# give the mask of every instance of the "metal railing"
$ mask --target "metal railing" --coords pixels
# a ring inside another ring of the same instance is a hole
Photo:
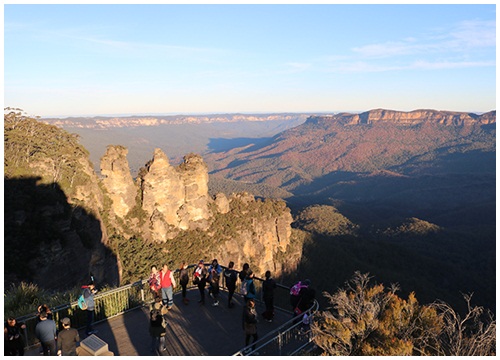
[[[291,356],[299,354],[307,348],[313,345],[312,340],[312,334],[310,330],[310,321],[319,307],[318,301],[314,300],[313,305],[303,313],[294,317],[273,331],[268,333],[253,343],[239,350],[232,356],[247,356],[251,355],[268,356]],[[303,319],[306,314],[309,319],[309,323],[304,323]]]
[[[95,304],[95,310],[94,324],[98,323],[144,306],[154,301],[154,295],[150,290],[146,279],[142,279],[134,283],[96,294],[94,298]],[[238,351],[235,355],[251,355],[257,353],[273,355],[293,355],[303,347],[309,344],[311,340],[310,335],[299,330],[302,323],[299,318],[303,315],[292,319],[281,326],[276,330],[267,334],[255,343]],[[86,327],[87,313],[78,307],[78,300],[51,308],[52,317],[60,331],[60,321],[65,317],[70,317],[73,328],[80,329]],[[25,348],[30,349],[40,344],[35,335],[35,328],[39,320],[36,314],[30,314],[15,319],[25,324],[24,334]],[[275,308],[288,313],[292,316],[292,311],[285,309],[290,308],[289,299],[289,287],[277,283],[277,290],[275,294]],[[256,300],[262,302],[262,284],[264,279],[253,277],[257,293]],[[311,315],[318,309],[318,303],[315,301],[313,306],[306,312]],[[174,270],[174,277],[179,285],[179,270]],[[174,294],[181,292],[181,286],[177,286],[174,290]],[[224,279],[222,275],[221,288],[226,291]],[[238,285],[234,293],[240,294],[240,289]],[[191,281],[188,288],[195,288]],[[188,270],[197,266],[189,265]],[[250,349],[255,345],[255,350]],[[225,270],[225,266],[220,267]]]

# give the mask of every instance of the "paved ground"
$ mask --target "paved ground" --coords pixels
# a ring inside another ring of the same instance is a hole
[[[243,305],[242,298],[236,294],[234,300],[236,307],[228,309],[227,304],[227,293],[221,292],[219,306],[213,308],[211,298],[206,294],[206,304],[201,306],[198,302],[200,294],[196,288],[187,292],[190,303],[186,305],[182,303],[180,294],[176,294],[174,298],[174,308],[167,314],[169,322],[167,329],[166,351],[162,351],[161,355],[168,356],[193,356],[197,355],[216,356],[230,356],[245,346],[245,337],[242,327],[242,315]],[[94,326],[98,331],[97,336],[108,344],[109,350],[113,352],[115,356],[145,356],[152,355],[151,348],[151,338],[149,334],[149,308],[141,308],[107,320]],[[275,320],[271,323],[266,322],[260,317],[258,328],[258,333],[261,337],[279,326],[291,318],[291,314],[277,310]],[[39,349],[34,349],[25,355],[39,355]],[[264,309],[263,304],[257,303],[257,308],[259,315]],[[86,336],[82,330],[79,334],[83,340]]]

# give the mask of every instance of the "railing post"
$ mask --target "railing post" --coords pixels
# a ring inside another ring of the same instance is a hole
[[[278,341],[278,352],[279,352],[278,356],[281,356],[282,354],[282,334],[283,333],[279,332]]]

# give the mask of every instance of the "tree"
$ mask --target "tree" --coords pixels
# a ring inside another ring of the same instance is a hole
[[[314,341],[327,355],[355,356],[372,355],[384,356],[391,355],[495,355],[495,336],[496,324],[490,312],[484,312],[483,308],[470,306],[470,297],[465,297],[470,309],[463,319],[448,305],[442,302],[438,302],[425,306],[420,305],[412,292],[406,301],[395,294],[398,289],[394,284],[388,290],[381,284],[370,286],[370,276],[356,271],[353,278],[342,288],[333,294],[324,293],[331,307],[324,311],[319,312],[312,326]],[[481,320],[481,315],[486,315],[485,319]]]
[[[441,349],[439,355],[462,356],[491,356],[496,354],[496,320],[494,320],[494,316],[490,311],[478,306],[472,306],[471,301],[472,295],[463,295],[467,305],[467,312],[463,317],[459,314],[447,304],[443,302],[435,302],[432,306],[440,313],[444,323],[443,330],[440,334]]]
[[[406,355],[435,354],[437,343],[434,335],[441,330],[442,322],[433,308],[425,306],[420,306],[414,294],[410,294],[408,300],[403,300],[395,294],[398,288],[394,285],[387,289],[381,284],[369,286],[371,278],[366,274],[355,272],[354,276],[346,285],[346,289],[340,289],[332,295],[324,293],[332,307],[325,311],[320,312],[312,326],[315,343],[328,355],[353,355],[357,356],[372,355],[382,356],[393,355]]]

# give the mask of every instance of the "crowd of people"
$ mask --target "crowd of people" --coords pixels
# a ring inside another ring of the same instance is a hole
[[[228,292],[227,301],[227,309],[235,306],[233,300],[238,278],[240,282],[239,293],[243,296],[244,304],[242,318],[242,325],[245,335],[245,346],[255,343],[258,338],[257,326],[258,318],[255,303],[257,293],[254,281],[254,274],[248,263],[244,264],[240,273],[234,269],[234,262],[230,261],[227,267],[223,270],[217,259],[213,259],[211,263],[207,266],[203,260],[199,261],[190,276],[187,263],[183,261],[179,267],[179,281],[182,288],[182,302],[186,305],[190,303],[187,297],[187,287],[191,279],[193,285],[197,286],[199,291],[199,305],[205,305],[206,288],[208,283],[208,293],[212,300],[212,306],[220,306],[219,296],[220,280],[223,279]],[[152,266],[148,281],[149,287],[155,300],[150,307],[150,334],[152,338],[151,351],[155,352],[159,349],[166,350],[165,339],[168,320],[167,313],[173,306],[173,291],[176,286],[176,282],[173,276],[173,272],[169,269],[168,264],[164,264],[161,271],[157,270],[156,266]],[[302,321],[306,328],[310,320],[306,311],[310,308],[315,297],[315,291],[310,285],[310,279],[299,283],[297,293],[290,291],[290,299],[294,317],[303,313],[303,317],[298,317],[298,321]],[[261,315],[265,321],[272,322],[274,317],[274,294],[277,284],[268,269],[265,274],[265,279],[262,284],[262,296],[265,306],[265,310]]]
[[[80,341],[79,331],[71,327],[71,319],[65,316],[60,322],[60,330],[58,330],[51,311],[47,304],[38,305],[36,316],[35,336],[40,342],[41,349],[40,354],[47,356],[73,356],[77,355],[77,347]],[[9,317],[4,325],[4,355],[9,356],[24,356],[24,346],[23,333],[26,328],[26,324],[19,322],[13,317]],[[95,305],[94,296],[97,292],[92,275],[89,282],[82,286],[82,292],[81,301],[79,298],[79,305],[86,313],[86,334],[90,335],[98,332],[93,328]],[[85,305],[83,309],[82,303]]]
[[[198,287],[200,298],[198,302],[201,306],[205,304],[205,290],[208,283],[208,293],[212,300],[212,306],[220,306],[220,280],[223,279],[228,292],[227,301],[227,308],[235,308],[234,300],[238,278],[240,283],[239,293],[243,296],[244,302],[242,317],[242,325],[245,335],[245,347],[258,341],[257,325],[258,321],[258,315],[255,306],[257,293],[254,281],[254,274],[248,263],[244,264],[242,270],[238,272],[234,268],[234,262],[230,261],[227,267],[223,270],[216,258],[207,267],[204,261],[200,260],[192,273],[188,272],[188,262],[182,262],[179,267],[179,283],[182,288],[182,303],[188,306],[187,288],[190,281]],[[150,306],[150,320],[151,350],[155,352],[160,349],[166,350],[166,330],[168,322],[168,313],[174,303],[173,294],[177,284],[174,273],[166,262],[159,271],[155,264],[151,268],[148,284],[153,296],[154,301]],[[52,312],[45,303],[37,308],[37,323],[35,329],[35,336],[40,342],[42,355],[76,355],[76,349],[80,339],[78,331],[71,327],[71,321],[67,316],[61,320],[61,330],[57,331],[56,324],[52,316]],[[315,291],[310,285],[310,280],[305,280],[294,285],[290,291],[290,302],[293,311],[293,315],[307,327],[310,321],[306,312],[311,306],[315,298]],[[17,322],[15,318],[9,317],[6,321],[4,327],[4,355],[24,355],[24,342],[22,338],[23,332],[26,327],[24,323]],[[82,287],[82,295],[79,301],[80,308],[87,313],[86,332],[87,336],[98,332],[93,328],[95,305],[94,296],[97,292],[92,276],[90,282]],[[274,294],[277,284],[268,270],[262,283],[262,298],[266,309],[261,315],[265,321],[272,322],[274,317]],[[304,313],[303,318],[297,316]]]
[[[45,303],[37,308],[35,332],[36,338],[40,341],[41,349],[40,354],[53,356],[57,355],[62,356],[77,356],[76,349],[80,339],[78,331],[71,327],[71,321],[68,317],[64,317],[61,321],[61,330],[58,331],[50,309]],[[4,356],[24,356],[24,346],[23,333],[26,328],[26,324],[19,322],[13,317],[9,317],[6,321],[4,327]]]

